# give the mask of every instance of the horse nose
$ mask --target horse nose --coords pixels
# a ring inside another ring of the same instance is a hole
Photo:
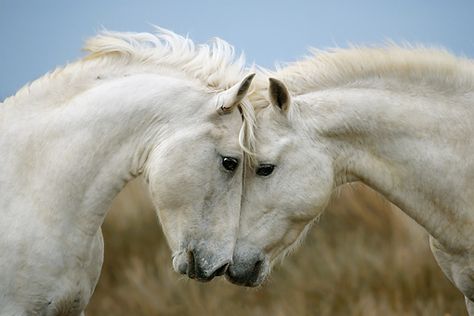
[[[229,262],[227,261],[217,264],[213,266],[208,257],[204,255],[200,252],[194,249],[187,252],[187,261],[184,265],[179,267],[180,272],[183,274],[187,274],[189,278],[196,279],[200,281],[207,282],[213,279],[214,277],[223,275],[226,271],[229,264]]]
[[[260,283],[259,279],[263,269],[264,260],[262,260],[260,256],[255,256],[243,262],[235,261],[229,266],[226,272],[226,276],[228,280],[235,284],[240,285],[251,287],[255,287]]]

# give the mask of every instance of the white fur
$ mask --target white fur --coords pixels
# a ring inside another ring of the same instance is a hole
[[[80,315],[88,303],[98,279],[102,263],[103,245],[100,228],[112,199],[129,180],[143,173],[146,177],[165,233],[173,253],[175,266],[185,259],[188,250],[200,251],[204,273],[209,273],[222,264],[230,261],[237,232],[242,183],[241,166],[232,174],[222,168],[221,154],[242,159],[243,153],[239,143],[239,133],[244,140],[241,114],[235,109],[245,96],[247,89],[239,89],[252,78],[240,82],[243,76],[243,59],[234,61],[232,47],[219,39],[211,45],[196,45],[190,40],[163,29],[157,34],[106,33],[89,41],[86,47],[91,53],[86,58],[47,75],[27,86],[0,105],[0,315]],[[242,108],[246,117],[253,118],[249,106]],[[221,105],[229,108],[228,114],[219,113]]]
[[[472,61],[455,57],[443,51],[391,47],[382,48],[358,48],[318,54],[314,57],[269,74],[287,83],[292,99],[288,112],[283,111],[275,105],[267,105],[268,82],[261,80],[258,84],[259,90],[250,98],[258,105],[256,159],[257,163],[271,163],[277,166],[269,177],[258,177],[253,169],[246,171],[244,198],[241,214],[239,238],[234,252],[234,266],[245,260],[246,249],[258,250],[264,254],[266,260],[257,283],[263,280],[272,262],[297,243],[306,226],[321,214],[335,188],[347,182],[361,181],[384,195],[426,229],[432,236],[432,249],[442,269],[467,298],[470,314],[473,315],[474,285],[474,190],[472,185],[474,178],[474,65]]]

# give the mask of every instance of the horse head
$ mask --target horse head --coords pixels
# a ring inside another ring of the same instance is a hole
[[[269,93],[270,105],[259,110],[256,115],[256,140],[255,163],[245,172],[244,185],[244,197],[242,204],[239,234],[233,257],[233,261],[226,273],[227,278],[234,283],[247,286],[257,286],[264,280],[276,259],[282,257],[297,244],[327,204],[333,188],[334,178],[331,159],[326,152],[323,144],[319,143],[304,131],[298,110],[295,105],[299,100],[292,100],[284,84],[276,79],[270,79]],[[313,177],[308,175],[318,175]]]
[[[238,228],[242,190],[243,154],[238,138],[242,128],[242,115],[237,109],[246,95],[253,77],[253,73],[227,90],[209,95],[197,94],[193,97],[187,96],[176,101],[189,104],[194,113],[189,115],[190,119],[177,119],[169,124],[174,125],[168,137],[160,137],[162,140],[150,153],[145,166],[145,176],[148,181],[153,201],[158,211],[158,215],[168,242],[173,254],[173,266],[176,271],[198,280],[207,281],[218,275],[222,275],[231,261]],[[195,104],[202,104],[197,112]]]

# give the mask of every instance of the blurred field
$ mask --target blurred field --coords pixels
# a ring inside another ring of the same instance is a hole
[[[256,289],[241,288],[230,284],[222,278],[205,284],[189,280],[179,275],[172,270],[169,250],[144,189],[136,182],[119,195],[103,227],[105,242],[105,261],[100,281],[87,311],[88,316],[101,315],[227,315],[385,315],[466,315],[463,297],[443,275],[437,266],[429,250],[427,234],[406,216],[375,193],[361,186],[354,185],[343,190],[336,196],[318,224],[312,230],[302,247],[278,266],[264,286]]]

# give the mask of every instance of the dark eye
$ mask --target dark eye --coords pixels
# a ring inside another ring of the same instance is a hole
[[[231,157],[222,157],[222,165],[225,169],[229,171],[233,171],[237,168],[239,163],[238,159]]]
[[[271,174],[273,172],[275,165],[269,164],[263,164],[259,165],[256,171],[256,174],[260,176],[267,176]]]

